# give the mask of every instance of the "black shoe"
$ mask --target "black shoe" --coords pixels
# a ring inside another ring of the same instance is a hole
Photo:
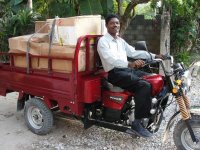
[[[154,134],[151,133],[146,129],[142,126],[140,120],[136,120],[132,122],[132,130],[134,130],[137,135],[143,137],[150,137]]]

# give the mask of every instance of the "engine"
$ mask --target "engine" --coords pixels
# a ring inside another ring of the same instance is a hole
[[[134,121],[135,117],[135,104],[133,96],[130,102],[127,102],[126,106],[127,104],[129,106],[128,109],[124,109],[122,113],[123,115],[124,120],[125,118],[125,124],[128,125],[132,125],[130,124]]]
[[[121,120],[121,117],[123,109],[124,105],[125,107],[125,103],[126,103],[130,93],[124,92],[125,91],[121,92],[116,92],[108,91],[104,91],[103,94],[103,118],[107,121],[111,122],[115,122]]]
[[[102,115],[103,119],[109,122],[116,122],[125,123],[126,125],[130,125],[134,119],[135,113],[134,115],[135,107],[134,98],[134,94],[126,91],[117,87],[111,86],[106,80],[106,90],[103,90],[102,95],[103,99],[102,104],[103,108],[102,111]],[[164,84],[164,82],[162,76],[155,74],[157,75],[153,75],[145,76],[144,79],[148,81],[152,86],[152,90],[151,94],[153,97],[161,92],[163,88]],[[156,110],[156,109],[152,107],[151,112],[149,113],[154,114]],[[156,103],[153,101],[155,101],[155,97],[153,100],[152,98],[152,104],[155,103],[156,104],[157,103],[157,99],[156,98]]]

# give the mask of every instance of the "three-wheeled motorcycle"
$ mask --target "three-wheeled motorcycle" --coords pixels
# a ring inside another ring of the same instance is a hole
[[[5,95],[10,92],[14,91],[19,92],[19,96],[17,104],[17,110],[24,110],[24,115],[27,126],[33,133],[40,135],[48,134],[51,130],[54,122],[53,116],[54,112],[58,112],[64,114],[65,116],[78,119],[83,122],[86,129],[93,125],[99,126],[127,133],[133,135],[134,133],[131,128],[131,124],[134,120],[134,111],[135,107],[134,98],[134,94],[115,86],[108,82],[107,78],[107,73],[103,71],[99,57],[96,49],[98,40],[100,36],[96,35],[87,35],[79,38],[75,49],[74,58],[65,58],[53,56],[38,56],[29,54],[1,53],[1,56],[9,57],[9,61],[0,63],[0,95]],[[172,56],[166,55],[165,60],[170,60],[170,71],[165,68],[164,61],[160,59],[153,59],[147,62],[144,69],[151,74],[142,78],[151,84],[151,104],[150,117],[142,120],[142,125],[153,134],[157,132],[163,119],[163,114],[168,106],[175,102],[179,109],[172,116],[169,121],[166,128],[165,139],[176,117],[180,114],[181,118],[176,125],[174,131],[174,142],[178,149],[185,150],[195,150],[200,149],[200,106],[190,108],[190,100],[187,96],[187,92],[191,82],[189,76],[189,72],[182,63],[174,63]],[[72,72],[66,73],[56,72],[52,70],[52,60],[67,60],[72,62]],[[48,70],[43,70],[32,68],[31,62],[32,58],[44,58],[48,59]],[[81,45],[85,45],[86,52],[85,67],[84,71],[78,71],[79,53]],[[14,63],[14,56],[25,55],[27,58],[27,68],[16,67]],[[162,68],[164,75],[155,73],[155,68]],[[91,62],[91,58],[91,51],[93,51],[93,58]]]

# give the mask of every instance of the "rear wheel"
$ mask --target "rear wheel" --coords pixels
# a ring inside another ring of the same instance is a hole
[[[200,116],[196,115],[194,115],[191,120],[190,123],[195,135],[195,136],[199,142],[198,143],[194,143],[191,138],[189,131],[184,121],[180,120],[177,124],[174,129],[174,132],[173,136],[175,144],[178,150],[199,150],[200,148]]]
[[[34,133],[40,135],[45,135],[45,134],[49,133],[52,128],[53,124],[53,116],[51,111],[45,104],[42,100],[36,98],[32,98],[26,102],[24,112],[25,121],[28,128]]]

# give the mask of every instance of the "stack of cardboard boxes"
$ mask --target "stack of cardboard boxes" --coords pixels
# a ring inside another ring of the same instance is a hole
[[[74,58],[75,48],[77,40],[80,36],[93,34],[96,35],[105,34],[105,27],[100,15],[91,15],[89,16],[80,16],[65,18],[57,18],[56,23],[54,27],[54,34],[51,47],[50,54],[49,51],[49,34],[51,30],[54,19],[49,19],[46,21],[42,21],[36,22],[35,27],[36,34],[32,35],[28,35],[10,38],[9,43],[10,53],[21,53],[25,54],[27,50],[27,47],[29,47],[29,53],[33,55],[40,56],[55,56],[59,58]],[[56,72],[60,72],[69,73],[72,71],[72,61],[66,60],[52,59],[52,70]],[[33,69],[39,69],[48,70],[48,58],[38,58],[34,57],[36,58],[31,59],[31,64]],[[83,43],[81,49],[79,52],[79,58],[78,71],[85,71],[85,49]],[[14,56],[14,65],[18,67],[26,67],[27,65],[26,60],[26,56]],[[90,61],[92,62],[94,54],[93,50],[91,47]]]

